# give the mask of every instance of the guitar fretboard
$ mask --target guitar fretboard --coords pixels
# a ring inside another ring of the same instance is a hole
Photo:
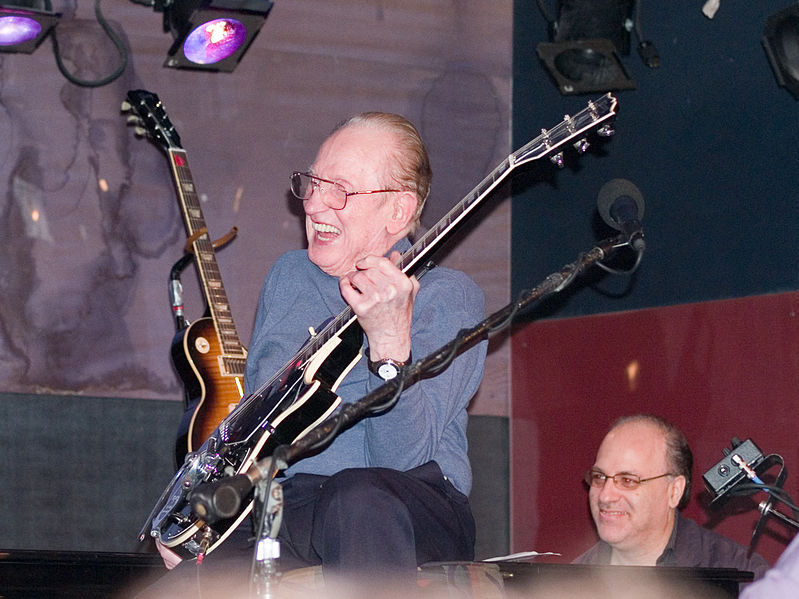
[[[573,117],[566,115],[563,120],[550,130],[543,129],[540,135],[506,158],[490,173],[462,200],[451,209],[435,226],[430,229],[407,251],[403,255],[399,265],[403,272],[407,272],[435,248],[440,241],[518,166],[537,159],[553,152],[571,139],[579,138],[585,133],[613,115],[616,101],[609,93],[594,101],[590,101],[587,107]],[[588,146],[587,140],[581,139],[576,145],[582,153]]]
[[[198,196],[189,167],[186,152],[182,150],[170,149],[169,154],[177,189],[184,215],[187,230],[194,252],[194,256],[207,302],[223,351],[223,367],[228,374],[244,374],[245,355],[233,319],[227,295],[223,285],[212,242],[210,238],[200,205]]]

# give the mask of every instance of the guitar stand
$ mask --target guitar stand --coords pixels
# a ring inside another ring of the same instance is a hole
[[[184,254],[175,262],[171,268],[169,278],[169,291],[172,309],[175,320],[176,331],[180,332],[191,323],[184,318],[184,310],[182,294],[182,285],[180,279],[182,273],[194,256],[194,251],[193,244],[200,237],[207,234],[207,229],[204,227],[194,233],[187,241],[184,250]],[[226,235],[212,242],[212,248],[215,250],[226,245],[236,237],[238,229],[234,226]]]

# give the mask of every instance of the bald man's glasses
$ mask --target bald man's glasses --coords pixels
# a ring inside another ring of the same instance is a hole
[[[636,489],[643,483],[669,476],[674,476],[674,473],[667,473],[657,476],[642,479],[636,475],[628,473],[618,473],[612,476],[596,470],[590,470],[585,475],[584,479],[589,487],[595,487],[599,488],[604,486],[605,482],[609,479],[613,480],[614,484],[619,488],[627,490],[632,490]]]
[[[344,208],[349,197],[355,195],[402,191],[395,189],[386,189],[349,192],[340,184],[308,173],[295,172],[290,177],[292,194],[297,198],[303,200],[310,199],[314,193],[322,194],[322,203],[335,210],[340,210]]]

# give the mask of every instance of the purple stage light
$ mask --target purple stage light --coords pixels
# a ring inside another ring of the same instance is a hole
[[[22,16],[0,16],[0,46],[11,46],[35,40],[40,34],[42,30],[41,24],[34,19]]]
[[[233,71],[258,34],[274,3],[270,0],[171,0],[163,3],[164,19],[164,29],[172,34],[174,41],[168,51],[164,66],[171,68],[229,72]]]
[[[219,18],[202,24],[194,29],[186,38],[183,48],[185,57],[192,62],[198,64],[214,64],[231,56],[241,47],[247,36],[246,26],[239,21],[231,18]]]

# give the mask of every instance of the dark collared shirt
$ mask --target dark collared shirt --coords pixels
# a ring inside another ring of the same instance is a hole
[[[656,562],[657,566],[669,566],[703,568],[730,568],[753,572],[756,579],[762,576],[769,566],[763,557],[755,553],[749,558],[746,548],[731,540],[711,530],[702,527],[692,520],[685,518],[678,512],[675,521],[675,525],[666,547]],[[605,565],[610,564],[612,547],[602,540],[576,559],[574,563]]]

